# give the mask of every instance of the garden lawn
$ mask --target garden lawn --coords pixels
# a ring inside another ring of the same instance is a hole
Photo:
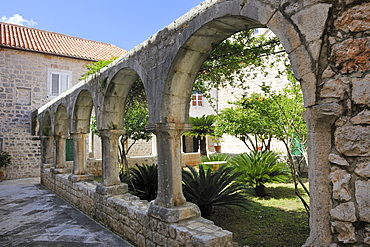
[[[302,246],[305,242],[309,235],[308,216],[299,198],[295,195],[293,184],[285,183],[287,184],[266,184],[268,196],[264,198],[255,197],[252,189],[247,193],[251,201],[251,205],[246,209],[234,206],[230,208],[215,208],[214,213],[210,218],[215,224],[226,230],[233,232],[234,242],[237,242],[238,246],[263,247]],[[305,199],[308,203],[308,198],[306,195]],[[302,189],[301,193],[304,194]]]

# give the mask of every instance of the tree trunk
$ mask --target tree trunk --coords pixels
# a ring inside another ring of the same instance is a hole
[[[206,137],[201,137],[200,140],[200,152],[201,156],[207,156],[206,141]]]
[[[254,188],[256,196],[261,197],[263,197],[267,195],[266,189],[264,185],[259,185]]]

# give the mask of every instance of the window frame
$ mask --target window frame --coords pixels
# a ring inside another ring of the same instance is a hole
[[[204,97],[203,93],[195,91],[194,91],[191,96],[191,107],[204,107]],[[198,103],[201,102],[201,104]]]
[[[48,98],[53,98],[57,97],[61,94],[66,90],[70,88],[71,84],[72,72],[67,70],[53,69],[49,68],[48,71],[48,94]],[[58,75],[58,95],[53,95],[53,75]],[[64,75],[67,80],[66,85],[63,85],[63,80],[61,80],[61,76],[63,77]]]

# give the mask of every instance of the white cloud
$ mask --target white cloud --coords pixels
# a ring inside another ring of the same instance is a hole
[[[22,25],[32,26],[37,25],[37,22],[36,22],[31,19],[32,20],[27,20],[23,18],[23,17],[18,14],[15,14],[11,17],[7,17],[5,16],[1,17],[0,21],[3,22],[14,24],[20,25],[24,26]]]

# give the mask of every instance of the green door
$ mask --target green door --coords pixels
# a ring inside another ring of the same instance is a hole
[[[66,139],[66,161],[73,161],[74,159],[74,152],[73,143],[73,139]]]

